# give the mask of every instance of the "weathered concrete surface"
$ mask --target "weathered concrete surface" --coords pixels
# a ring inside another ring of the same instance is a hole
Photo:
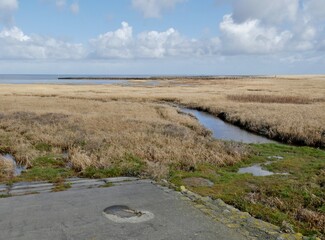
[[[11,185],[0,184],[0,195],[16,196],[23,195],[39,193],[48,193],[53,191],[55,187],[55,184],[42,181],[44,182],[21,182],[15,183]],[[135,181],[139,179],[132,177],[117,177],[115,178],[94,179],[76,178],[70,178],[66,179],[64,183],[69,184],[72,189],[84,189],[101,187],[106,185],[107,183],[118,184],[129,181]]]
[[[0,199],[0,239],[22,239],[26,240],[63,239],[91,239],[98,240],[117,239],[121,240],[126,239],[148,239],[152,240],[159,239],[200,239],[204,240],[215,239],[240,240],[246,237],[222,223],[213,220],[198,209],[192,206],[192,202],[182,200],[182,194],[156,186],[148,181],[138,181],[122,182],[118,181],[115,186],[107,188],[94,188],[72,189],[62,192],[20,196]],[[139,223],[116,223],[106,218],[103,213],[104,209],[113,205],[126,205],[133,209],[148,211],[154,214],[154,219]]]
[[[45,182],[18,182],[20,183],[15,183],[11,186],[10,184],[8,187],[8,194],[12,196],[16,196],[29,194],[34,193],[44,193],[51,192],[54,187],[55,186],[51,183]]]

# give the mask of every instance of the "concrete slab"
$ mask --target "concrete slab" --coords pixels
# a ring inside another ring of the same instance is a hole
[[[158,240],[168,239],[187,240],[192,239],[199,240],[220,239],[235,240],[246,239],[244,236],[220,223],[216,222],[191,205],[189,201],[181,200],[181,195],[173,191],[167,192],[147,181],[135,181],[107,188],[97,188],[78,190],[70,190],[62,192],[30,195],[0,199],[0,239],[13,240],[74,239],[115,240],[130,240],[143,239]],[[105,217],[103,210],[114,205],[123,205],[135,210],[152,213],[153,217],[143,222],[133,223],[129,222],[117,223]]]
[[[9,189],[9,194],[13,196],[17,196],[35,193],[47,193],[52,191],[52,188],[55,186],[51,183],[45,182],[19,182],[21,183],[16,183],[12,185]]]
[[[52,183],[44,182],[22,182],[18,183],[14,183],[11,188],[13,190],[29,189],[38,188],[49,187],[49,188],[53,187],[53,185]]]
[[[47,193],[52,192],[52,187],[41,187],[37,188],[23,189],[12,190],[8,190],[10,191],[8,193],[12,196],[17,196],[30,194]]]
[[[106,183],[102,180],[88,180],[90,179],[82,181],[72,181],[74,182],[66,181],[66,182],[71,184],[71,189],[83,189],[99,187],[104,185]]]
[[[8,186],[4,184],[0,184],[0,195],[3,194],[8,194]]]

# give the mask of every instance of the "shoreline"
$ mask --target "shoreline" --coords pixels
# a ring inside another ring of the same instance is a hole
[[[249,78],[253,79],[264,78],[275,78],[276,76],[251,75],[250,75],[223,75],[219,76],[158,76],[138,77],[127,77],[129,76],[123,77],[118,76],[116,77],[112,76],[102,77],[85,77],[81,76],[73,77],[59,77],[56,79],[61,80],[170,80],[181,79],[192,80],[190,79],[197,80],[209,80],[230,79],[244,79]]]

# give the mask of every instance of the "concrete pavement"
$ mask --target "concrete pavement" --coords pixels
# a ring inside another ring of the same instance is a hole
[[[0,240],[26,240],[63,239],[116,240],[132,240],[141,239],[160,240],[167,239],[171,240],[194,239],[198,240],[221,239],[234,240],[247,239],[243,235],[221,223],[213,220],[187,201],[182,200],[182,195],[177,192],[161,188],[148,181],[137,181],[121,182],[115,181],[117,185],[106,188],[72,188],[66,191],[55,193],[51,192],[39,194],[26,195],[0,199]],[[120,219],[134,219],[129,221],[116,221]],[[110,212],[104,213],[107,208]],[[138,221],[135,219],[143,219]]]

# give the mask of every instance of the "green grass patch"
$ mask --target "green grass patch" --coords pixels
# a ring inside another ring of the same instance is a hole
[[[105,178],[123,176],[140,176],[143,172],[146,166],[144,162],[139,158],[131,154],[126,154],[123,158],[119,159],[117,159],[113,165],[111,167],[107,168],[103,168],[89,167],[84,170],[81,174],[83,177],[92,178]]]
[[[45,152],[50,152],[52,150],[52,146],[48,144],[44,143],[37,143],[35,146],[35,147],[38,151]]]
[[[189,177],[204,177],[214,182],[214,186],[210,187],[194,187],[186,186],[191,190],[205,196],[222,199],[227,203],[233,205],[241,210],[246,211],[256,217],[280,226],[284,220],[294,225],[296,230],[310,236],[316,235],[321,237],[325,236],[325,226],[322,222],[325,218],[325,192],[324,188],[325,184],[325,151],[308,147],[298,147],[275,144],[262,144],[260,145],[251,145],[252,153],[247,159],[233,166],[219,167],[206,165],[198,166],[194,172],[182,171],[177,170],[171,171],[170,181],[179,186],[183,184],[182,179]],[[288,172],[290,175],[275,175],[263,177],[257,177],[250,174],[238,174],[239,167],[249,166],[258,163],[272,162],[268,165],[263,165],[265,169],[278,173]],[[283,160],[277,160],[275,156],[282,156]]]
[[[115,167],[107,168],[102,168],[88,167],[81,173],[82,177],[89,178],[103,178],[116,177],[121,175],[121,171],[120,169]]]
[[[56,182],[62,179],[74,176],[77,174],[74,171],[66,167],[65,161],[61,158],[53,155],[43,156],[37,158],[32,161],[32,167],[23,172],[20,176],[15,177],[13,180],[14,182],[21,181],[45,181]]]
[[[12,196],[9,194],[0,194],[0,199],[3,198],[8,198]]]

